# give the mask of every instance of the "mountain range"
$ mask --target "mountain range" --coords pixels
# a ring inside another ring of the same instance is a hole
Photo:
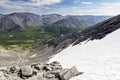
[[[111,17],[112,16],[87,16],[89,15],[85,16],[71,16],[73,15],[64,16],[57,14],[40,15],[37,14],[22,12],[24,13],[18,13],[4,14],[0,14],[0,30],[3,31],[9,31],[19,29],[25,29],[29,27],[37,26],[38,27],[42,27],[43,30],[48,32],[61,33],[67,33],[79,30],[82,30],[88,28],[90,26],[102,21]]]

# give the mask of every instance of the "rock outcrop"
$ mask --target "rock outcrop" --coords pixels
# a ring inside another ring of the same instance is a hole
[[[74,65],[72,68],[68,69],[63,69],[62,65],[58,62],[56,61],[53,62],[49,64],[35,64],[22,66],[14,65],[8,68],[1,71],[0,72],[0,80],[70,80],[71,78],[81,74],[83,73],[81,71],[80,73]]]

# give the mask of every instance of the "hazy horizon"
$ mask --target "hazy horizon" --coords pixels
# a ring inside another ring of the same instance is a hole
[[[0,13],[0,14],[4,15],[16,13],[30,13],[40,15],[45,15],[56,14],[64,16],[118,16],[116,15],[101,15],[103,14],[99,15],[101,14],[97,15],[91,14],[92,15],[88,14],[87,15],[81,14],[70,14],[72,15],[67,14],[63,15],[63,14],[56,13],[52,13],[44,14],[46,13],[42,14],[29,12],[11,12],[9,13]],[[118,13],[118,15],[119,15],[119,14]]]

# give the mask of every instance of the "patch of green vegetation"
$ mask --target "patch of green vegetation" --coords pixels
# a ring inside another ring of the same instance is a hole
[[[34,27],[30,27],[26,29],[20,29],[22,30],[18,29],[20,30],[6,31],[1,31],[0,34],[0,45],[1,45],[7,49],[12,49],[19,46],[20,47],[22,47],[24,49],[31,49],[33,45],[37,43],[48,39],[53,37],[53,34],[51,33],[44,32],[41,27],[36,27],[32,26]]]
[[[72,27],[68,26],[70,27],[62,26],[46,26],[45,29],[46,32],[51,32],[55,34],[65,34],[72,33],[77,31],[82,30],[78,25],[78,27],[70,26]]]

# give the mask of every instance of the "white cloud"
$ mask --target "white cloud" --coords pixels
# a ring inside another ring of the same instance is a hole
[[[6,9],[23,9],[23,7],[18,5],[14,4],[7,0],[1,0],[0,3],[0,7],[2,7]]]
[[[94,3],[90,2],[82,1],[81,3],[86,5],[90,5]]]
[[[106,5],[100,4],[94,8],[87,8],[85,9],[80,7],[76,7],[62,8],[52,11],[51,13],[56,13],[66,15],[116,15],[120,14],[120,3],[115,4],[116,3],[111,4],[108,5],[107,3],[107,5],[105,4]],[[114,6],[112,5],[114,4]]]
[[[4,8],[4,10],[5,8],[7,13],[7,9],[9,12],[11,9],[11,13],[13,11],[17,12],[18,11],[24,11],[22,12],[27,11],[31,10],[32,11],[30,12],[35,11],[33,12],[41,10],[42,7],[43,9],[43,6],[48,5],[52,5],[56,3],[59,3],[63,0],[31,0],[27,1],[19,0],[0,0],[0,7]],[[35,7],[39,8],[39,10],[34,9],[37,8]]]
[[[112,8],[116,9],[120,9],[120,2],[117,2],[113,3],[101,3],[102,6],[107,8],[111,8],[114,9]]]
[[[116,2],[112,3],[101,3],[101,7],[98,8],[102,10],[102,8],[105,12],[106,11],[107,14],[114,14],[112,15],[120,14],[120,2]],[[105,14],[106,13],[104,13],[104,14]]]
[[[81,0],[75,0],[72,2],[77,3]]]
[[[90,5],[89,7],[82,7],[84,6],[80,7],[82,6],[72,7],[64,8],[64,7],[53,11],[50,13],[57,13],[65,15],[116,15],[120,14],[120,2],[115,2],[117,3],[102,3]]]
[[[44,14],[46,9],[46,6],[44,5],[52,5],[56,3],[59,3],[63,0],[37,0],[37,2],[34,2],[34,0],[29,0],[27,3],[25,0],[25,2],[21,0],[0,0],[0,3],[1,13],[5,13],[6,14],[16,12],[29,12],[33,13]]]
[[[25,7],[25,5],[30,6],[37,6],[50,5],[57,3],[60,3],[62,1],[60,0],[29,0],[31,1],[26,1],[23,3],[19,3],[21,2],[17,3],[19,2],[17,1],[12,2],[20,5],[24,5]]]

